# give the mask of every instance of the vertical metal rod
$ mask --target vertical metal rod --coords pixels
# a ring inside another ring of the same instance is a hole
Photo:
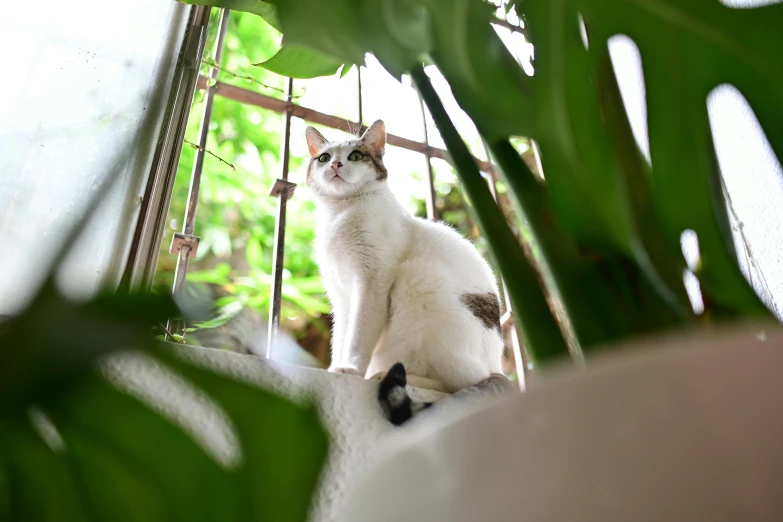
[[[436,196],[434,186],[434,173],[432,165],[432,158],[429,139],[426,116],[426,109],[424,103],[418,90],[416,90],[420,106],[424,136],[424,141],[427,146],[424,154],[427,168],[425,178],[427,187],[426,202],[427,217],[431,220],[437,220],[439,216],[436,205]]]
[[[182,233],[175,236],[172,246],[171,251],[178,254],[178,259],[176,267],[172,294],[177,295],[181,294],[185,287],[189,261],[196,254],[199,238],[193,235],[204,160],[204,154],[203,150],[206,145],[214,98],[214,90],[207,84],[197,144],[199,148],[195,151],[194,164],[191,177],[188,199]],[[221,9],[218,35],[212,57],[215,62],[219,67],[222,57],[229,17],[229,9]],[[218,67],[212,67],[210,71],[210,78],[217,80],[219,72]],[[196,59],[196,70],[200,68],[201,58],[200,54]],[[173,324],[169,320],[169,331],[179,330]]]
[[[516,371],[518,384],[521,390],[524,391],[526,378],[527,364],[519,339],[515,325],[512,324],[509,333]],[[493,198],[498,202],[496,182],[497,184],[497,173],[491,168],[487,171],[489,188]],[[512,305],[506,284],[501,276],[501,283],[506,311],[512,312]],[[487,144],[482,140],[485,152],[487,156],[487,161],[492,162]],[[509,320],[513,322],[513,314]]]
[[[214,99],[214,90],[208,82],[206,87],[204,105],[201,119],[197,144],[200,148],[195,151],[194,161],[189,192],[189,196],[183,228],[183,234],[193,234],[195,224],[201,178],[205,154],[203,150],[206,146]],[[219,30],[215,47],[213,53],[213,60],[219,67],[221,62],[230,13],[229,9],[221,9]],[[216,67],[211,67],[210,79],[217,81],[220,70]]]
[[[363,114],[362,89],[361,66],[357,64],[358,94],[358,121],[361,127],[364,125]]]
[[[284,260],[287,202],[291,192],[286,188],[278,193],[277,215],[274,242],[271,304],[270,309],[268,336],[265,357],[271,358],[279,336],[280,325],[282,281]],[[282,171],[281,178],[283,182],[287,182],[288,178],[290,145],[290,137],[292,113],[293,79],[289,77],[286,100],[286,109],[284,119],[284,139],[282,145]]]
[[[207,38],[207,28],[211,7],[196,5],[191,8],[185,37],[175,69],[170,96],[164,112],[160,138],[155,148],[150,173],[142,202],[125,272],[120,287],[147,290],[151,287],[168,209],[190,110],[199,74],[199,66]]]

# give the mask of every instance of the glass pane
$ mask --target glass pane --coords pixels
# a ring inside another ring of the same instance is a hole
[[[189,8],[172,1],[140,0],[121,6],[99,0],[80,0],[75,3],[52,1],[37,2],[13,2],[4,6],[0,23],[0,46],[8,51],[4,57],[6,69],[14,72],[13,81],[4,82],[4,94],[0,99],[0,277],[0,314],[14,314],[26,303],[41,282],[47,265],[75,222],[82,217],[89,198],[109,174],[111,165],[131,147],[135,155],[126,163],[115,186],[77,248],[65,264],[58,281],[70,295],[86,295],[102,285],[117,284],[135,223],[156,137],[151,131],[135,142],[141,124],[152,122],[157,130],[172,74],[181,44]],[[148,117],[153,108],[160,112]]]

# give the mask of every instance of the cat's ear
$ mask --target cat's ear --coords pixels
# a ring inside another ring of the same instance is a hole
[[[317,156],[319,152],[322,148],[324,144],[328,142],[328,141],[319,131],[312,127],[308,126],[305,132],[307,142],[310,156],[313,157]]]
[[[369,127],[360,140],[373,151],[377,156],[381,157],[383,156],[386,143],[386,136],[385,125],[382,120],[377,120]]]

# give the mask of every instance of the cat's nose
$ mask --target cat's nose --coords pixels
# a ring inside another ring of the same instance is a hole
[[[337,161],[333,161],[330,165],[331,168],[336,171],[338,169],[344,165],[341,162]]]

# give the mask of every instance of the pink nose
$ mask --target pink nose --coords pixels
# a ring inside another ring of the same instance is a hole
[[[335,171],[344,165],[340,162],[336,160],[330,164],[330,167]]]

